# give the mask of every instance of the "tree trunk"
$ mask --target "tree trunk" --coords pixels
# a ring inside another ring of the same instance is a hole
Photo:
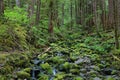
[[[100,20],[100,16],[97,11],[98,9],[97,5],[98,7],[97,2],[97,0],[94,0],[93,5],[94,16],[94,20],[96,31],[97,35],[100,37],[99,29],[100,23],[99,18]]]
[[[72,31],[73,21],[73,8],[72,10],[73,7],[72,0],[69,1],[71,1],[70,8],[71,12],[70,13],[71,19],[70,28]]]
[[[19,7],[20,7],[20,0],[16,0],[16,6]]]
[[[37,6],[36,13],[36,22],[35,20],[36,24],[37,25],[38,25],[40,21],[40,12],[41,0],[37,0],[37,4],[36,2]]]
[[[30,26],[34,25],[35,22],[33,18],[34,14],[34,10],[35,0],[29,0],[28,7],[28,16],[30,24]]]
[[[54,13],[54,2],[51,0],[50,0],[49,9],[50,14],[49,15],[49,24],[48,31],[51,36],[53,35],[53,29],[54,23],[53,25]]]
[[[119,20],[118,16],[119,18],[118,14],[119,15],[118,11],[118,7],[119,3],[118,5],[118,0],[113,0],[114,10],[114,20],[115,18],[114,24],[114,28],[115,32],[114,30],[115,34],[115,39],[116,49],[119,49],[119,45],[118,34],[118,28],[119,24]]]
[[[113,0],[108,0],[109,5],[108,8],[109,13],[108,15],[109,25],[108,23],[109,28],[113,28],[114,24],[114,9],[113,4]]]
[[[3,15],[4,13],[4,4],[3,0],[0,0],[0,15]]]

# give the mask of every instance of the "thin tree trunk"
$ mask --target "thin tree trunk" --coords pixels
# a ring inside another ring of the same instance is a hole
[[[70,0],[71,2],[70,7],[71,13],[70,11],[71,21],[70,28],[72,31],[73,21],[73,8],[72,10],[73,7],[72,0]]]
[[[99,14],[97,12],[97,0],[94,0],[93,5],[94,17],[94,21],[96,29],[96,32],[98,36],[100,36],[99,29],[100,24],[99,19]]]
[[[62,3],[62,27],[64,24],[64,3]]]
[[[19,7],[20,7],[20,0],[16,0],[16,6]]]
[[[3,0],[0,0],[0,15],[3,15],[4,13],[4,4]]]
[[[114,28],[115,32],[114,30],[115,34],[115,39],[116,49],[119,49],[119,45],[118,34],[118,27],[119,23],[118,18],[118,5],[120,5],[116,3],[119,1],[115,0],[113,1],[114,9],[114,20],[115,18],[114,24]]]
[[[37,0],[37,4],[36,2],[37,6],[36,13],[36,22],[35,20],[36,25],[38,25],[40,21],[40,12],[41,0]]]
[[[49,9],[50,14],[49,15],[50,19],[49,20],[49,24],[48,31],[51,37],[53,34],[53,29],[54,23],[53,25],[54,13],[54,8],[53,10],[54,6],[54,2],[51,0],[50,0]]]

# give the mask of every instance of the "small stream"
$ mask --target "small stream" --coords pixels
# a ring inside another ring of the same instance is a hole
[[[110,80],[120,80],[120,76],[119,74],[120,72],[117,70],[116,69],[104,66],[98,66],[95,64],[93,63],[95,62],[90,59],[90,58],[86,56],[82,57],[71,58],[70,55],[61,52],[57,52],[52,56],[50,57],[51,54],[46,54],[46,57],[42,58],[38,58],[38,57],[35,58],[31,61],[33,65],[31,72],[31,79],[34,80],[105,80],[103,79]],[[105,64],[105,61],[101,61],[100,64]]]

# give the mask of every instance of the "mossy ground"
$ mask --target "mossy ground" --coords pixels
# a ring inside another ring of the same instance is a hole
[[[1,52],[0,55],[0,65],[1,63],[0,70],[0,76],[3,80],[9,77],[10,78],[29,79],[32,77],[30,71],[34,65],[31,62],[31,60],[35,57],[42,61],[42,63],[38,65],[40,71],[37,77],[38,79],[39,80],[50,80],[48,79],[57,80],[92,80],[96,79],[105,80],[119,80],[120,76],[120,69],[119,65],[120,61],[120,51],[113,48],[114,46],[114,39],[108,36],[110,35],[106,34],[101,37],[102,38],[96,37],[96,36],[92,34],[93,35],[89,35],[89,37],[82,36],[76,37],[69,36],[68,38],[63,40],[59,40],[53,43],[50,43],[48,47],[50,47],[50,50],[41,55],[44,51],[42,52],[40,51],[48,49],[46,48],[40,50],[36,49],[33,49],[29,51],[25,51],[5,52]],[[101,40],[105,39],[108,38],[107,41],[102,41],[101,43]]]

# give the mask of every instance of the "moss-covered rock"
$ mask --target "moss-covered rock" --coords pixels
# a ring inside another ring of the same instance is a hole
[[[65,61],[65,59],[59,56],[54,56],[56,57],[52,57],[47,60],[49,62],[51,62],[57,65],[58,63],[58,65],[64,63]]]
[[[17,54],[12,54],[6,57],[6,64],[10,65],[14,67],[23,67],[21,68],[26,67],[30,66],[30,61],[27,55],[25,54],[19,54],[15,53]]]
[[[0,64],[3,64],[4,65],[6,60],[6,56],[10,55],[2,52],[0,52]]]
[[[64,79],[66,75],[65,73],[61,72],[59,74],[58,72],[55,76],[54,80],[64,80]]]
[[[2,75],[0,75],[0,80],[7,80],[6,76]]]
[[[9,65],[5,65],[2,67],[0,67],[0,74],[6,75],[7,74],[12,73],[13,69],[13,67]]]
[[[49,76],[45,74],[40,74],[38,80],[49,80]]]
[[[68,62],[66,62],[63,64],[63,68],[66,69],[71,69],[73,65]]]
[[[74,80],[85,80],[81,77],[75,77]]]
[[[30,74],[26,72],[22,71],[18,71],[20,72],[17,72],[17,77],[21,79],[30,79]]]
[[[109,77],[104,80],[117,80],[113,78],[111,78],[113,77]]]
[[[78,69],[70,69],[70,73],[75,74],[76,74],[76,75],[80,73],[80,70]]]
[[[22,70],[25,72],[30,73],[32,69],[30,68],[26,68]]]
[[[46,63],[40,65],[43,70],[47,71],[47,73],[52,74],[52,68],[50,64]]]

